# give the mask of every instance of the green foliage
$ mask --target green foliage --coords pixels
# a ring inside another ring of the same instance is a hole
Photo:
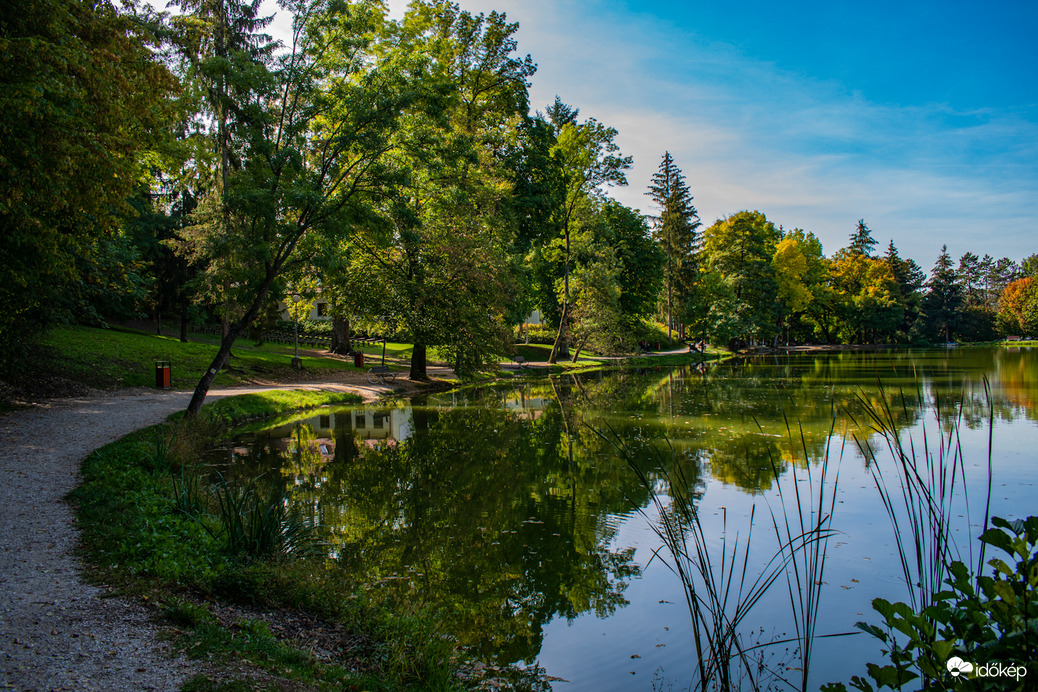
[[[206,607],[178,597],[172,599],[164,604],[162,610],[163,616],[172,623],[182,626],[195,627],[213,621],[212,615]]]
[[[711,296],[706,332],[714,343],[724,344],[733,339],[768,338],[777,330],[779,307],[777,300],[778,289],[772,260],[782,233],[761,213],[745,211],[716,222],[704,232],[703,262],[706,270],[716,277],[711,283],[721,291],[722,300],[714,303],[714,293],[709,289],[703,294]]]
[[[221,421],[228,423],[324,406],[335,404],[349,404],[360,403],[363,399],[357,394],[342,392],[319,392],[304,390],[293,390],[279,389],[225,398],[215,402],[206,408],[206,419]]]
[[[1038,253],[1030,255],[1020,262],[1021,274],[1025,277],[1038,277]]]
[[[584,252],[587,265],[609,260],[602,257],[594,238],[595,217],[606,187],[627,185],[625,172],[631,165],[631,157],[622,156],[615,141],[617,131],[591,118],[582,123],[577,121],[577,111],[556,100],[555,108],[549,111],[554,141],[548,153],[559,185],[550,218],[557,235],[542,250],[552,269],[543,281],[554,290],[555,304],[562,306],[553,352],[549,360],[553,364],[568,348],[567,332],[574,317],[571,313],[570,276],[576,264],[581,261],[578,252]]]
[[[617,282],[620,292],[618,306],[620,313],[630,321],[649,317],[656,306],[659,293],[663,285],[665,258],[664,252],[652,239],[648,225],[642,216],[635,211],[613,200],[607,200],[601,207],[600,213],[603,224],[603,240],[614,249],[618,268]]]
[[[9,371],[19,361],[9,357],[16,345],[39,328],[78,317],[81,303],[104,299],[105,286],[110,283],[118,296],[133,284],[119,284],[121,271],[130,270],[115,234],[121,215],[130,211],[125,201],[140,179],[146,151],[157,144],[166,112],[164,98],[174,90],[174,81],[153,50],[156,41],[142,21],[111,3],[74,0],[17,1],[6,4],[0,27],[0,200],[0,302],[5,306],[0,316],[0,369]]]
[[[992,520],[993,527],[980,536],[980,541],[1003,555],[987,561],[991,573],[973,575],[969,567],[958,561],[949,563],[945,589],[935,594],[930,602],[917,612],[904,603],[875,599],[872,607],[884,619],[881,626],[858,622],[858,628],[880,640],[889,662],[883,665],[868,664],[869,680],[855,675],[850,686],[864,692],[888,688],[900,689],[922,678],[927,689],[955,689],[963,683],[951,674],[947,665],[950,659],[957,657],[972,664],[973,668],[990,663],[1031,666],[1034,662],[1038,635],[1038,516],[1012,522],[997,517]],[[1032,683],[1028,678],[983,677],[966,673],[973,690],[1027,690]],[[847,689],[843,684],[830,684],[822,688],[828,692],[836,692]]]
[[[928,290],[922,302],[924,318],[933,341],[951,341],[953,334],[957,334],[960,327],[960,311],[965,302],[963,289],[955,274],[951,259],[947,252],[947,246],[943,246],[942,251],[932,270],[927,286]]]
[[[660,211],[655,221],[654,236],[665,258],[663,262],[663,277],[665,292],[660,302],[662,306],[669,336],[676,319],[688,312],[688,304],[696,298],[696,284],[699,267],[698,252],[701,246],[698,230],[701,225],[697,212],[692,203],[692,196],[682,173],[675,164],[669,152],[665,152],[647,193]]]
[[[244,485],[229,482],[221,475],[213,490],[216,502],[220,528],[216,535],[228,555],[248,561],[260,559],[302,557],[318,555],[321,551],[314,526],[303,518],[288,511],[284,489],[273,486],[264,494],[255,479]]]
[[[872,237],[872,232],[865,223],[864,219],[859,219],[855,231],[851,234],[848,249],[851,254],[862,255],[868,257],[872,256],[872,252],[877,243]]]
[[[84,483],[71,494],[78,506],[78,514],[85,541],[95,564],[110,566],[123,578],[152,577],[175,583],[203,580],[222,569],[222,560],[208,548],[213,541],[202,525],[178,511],[169,491],[169,473],[164,469],[152,468],[156,454],[156,431],[152,429],[136,433],[91,454],[82,465]],[[187,545],[194,546],[193,550],[184,550]]]
[[[196,463],[198,451],[211,443],[213,430],[203,417],[195,417],[175,426],[165,425],[139,431],[93,453],[83,464],[84,483],[73,494],[88,561],[109,581],[132,591],[144,591],[163,604],[162,614],[184,632],[176,640],[189,654],[217,661],[243,659],[268,669],[271,673],[326,689],[373,689],[456,690],[457,653],[452,642],[440,636],[437,621],[417,609],[395,613],[373,607],[353,583],[324,559],[244,560],[239,558],[254,547],[268,546],[267,555],[289,547],[281,511],[270,507],[284,502],[265,502],[277,494],[253,492],[254,505],[247,488],[221,487],[223,505],[243,510],[244,517],[227,517],[236,527],[226,532],[209,511],[215,509],[207,493],[184,493],[185,487],[198,488],[199,480],[186,480],[206,468]],[[353,670],[317,662],[307,652],[277,638],[265,620],[244,620],[225,628],[206,606],[179,595],[184,590],[259,604],[274,611],[292,607],[330,620],[355,642],[348,662]],[[232,530],[242,539],[234,549],[238,558],[227,553]],[[201,677],[194,682],[198,689],[223,689]],[[256,531],[249,516],[256,509],[261,514]]]
[[[425,99],[426,107],[413,109],[395,132],[385,163],[397,177],[379,211],[383,223],[372,223],[349,247],[334,250],[350,259],[328,274],[342,296],[359,277],[365,277],[366,299],[355,302],[355,315],[386,318],[389,327],[412,341],[411,379],[426,379],[426,348],[433,345],[463,379],[492,368],[508,350],[509,329],[520,304],[521,273],[517,257],[510,254],[514,229],[510,212],[510,180],[503,153],[514,145],[517,129],[528,108],[526,90],[535,68],[530,59],[516,56],[515,26],[502,14],[474,15],[446,2],[413,2],[401,23],[388,29],[382,50],[387,59],[412,64],[408,85]]]
[[[1003,290],[999,298],[996,321],[999,332],[1006,336],[1013,335],[1020,336],[1038,333],[1038,279],[1029,276],[1010,283]]]

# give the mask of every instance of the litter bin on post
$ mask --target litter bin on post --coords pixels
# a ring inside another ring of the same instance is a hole
[[[171,365],[170,361],[155,360],[155,369],[156,387],[162,389],[171,389]]]
[[[354,359],[354,363],[356,367],[361,368],[364,366],[364,353],[359,351],[355,351],[353,355]]]

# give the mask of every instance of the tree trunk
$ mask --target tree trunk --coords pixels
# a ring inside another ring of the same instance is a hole
[[[162,332],[161,330],[162,320],[161,315],[161,311],[156,311],[155,317],[156,323],[156,335],[161,336]]]
[[[351,344],[350,323],[348,319],[337,315],[333,315],[330,351],[334,353],[343,355],[348,354],[352,351]]]
[[[180,325],[180,340],[183,344],[188,342],[188,306],[186,300],[182,307]]]
[[[225,300],[223,313],[221,317],[221,342],[226,341],[230,332],[231,326],[229,318],[229,301]],[[224,360],[220,362],[216,366],[218,370],[225,368],[229,365],[230,355],[230,347],[224,355]]]
[[[412,356],[410,365],[409,378],[411,380],[423,381],[428,380],[427,371],[427,348],[425,344],[414,343],[413,347]]]
[[[269,292],[271,286],[280,271],[280,265],[268,272],[258,292],[256,299],[240,320],[230,325],[222,338],[220,347],[216,356],[197,384],[186,412],[189,417],[198,413],[215,378],[219,371],[229,359],[232,346],[236,339],[258,316]],[[226,325],[226,316],[223,321]]]
[[[549,364],[555,364],[560,357],[564,358],[568,356],[568,345],[566,341],[566,324],[568,317],[568,304],[564,301],[558,332],[549,359]]]
[[[565,241],[564,289],[562,311],[557,335],[549,360],[549,364],[556,364],[558,357],[568,357],[568,346],[565,340],[565,332],[567,324],[569,300],[570,252],[570,242],[569,223],[568,218],[564,229]]]
[[[583,348],[586,343],[587,339],[579,341],[576,346],[572,356],[571,362],[576,363]]]

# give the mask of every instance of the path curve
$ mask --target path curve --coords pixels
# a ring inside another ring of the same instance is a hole
[[[63,498],[78,485],[80,463],[92,451],[138,429],[160,422],[187,405],[191,392],[138,392],[129,395],[124,392],[54,401],[0,417],[0,689],[129,692],[179,689],[188,676],[199,671],[199,664],[171,654],[170,645],[158,641],[144,606],[118,598],[107,598],[106,589],[84,583],[81,564],[73,552],[78,540],[72,509]],[[307,383],[273,387],[245,387],[210,391],[207,401],[228,395],[275,389],[325,389],[354,391],[373,401],[388,388]]]

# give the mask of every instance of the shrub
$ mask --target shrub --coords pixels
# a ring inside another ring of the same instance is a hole
[[[993,527],[980,536],[981,542],[1007,556],[988,560],[993,573],[973,578],[968,567],[958,560],[949,565],[948,588],[934,595],[930,603],[918,612],[902,602],[891,603],[877,597],[872,608],[884,618],[882,626],[858,622],[857,627],[882,641],[889,661],[886,665],[868,664],[869,681],[857,675],[851,681],[851,687],[866,692],[885,688],[899,689],[922,678],[926,689],[944,689],[962,675],[970,677],[971,689],[989,690],[1026,689],[1033,684],[1025,675],[1017,678],[969,676],[980,665],[998,663],[1004,667],[1023,664],[1033,665],[1038,637],[1038,599],[1034,596],[1038,585],[1038,516],[1012,522],[997,517],[992,520]],[[846,692],[846,687],[841,683],[823,685],[825,692]]]

